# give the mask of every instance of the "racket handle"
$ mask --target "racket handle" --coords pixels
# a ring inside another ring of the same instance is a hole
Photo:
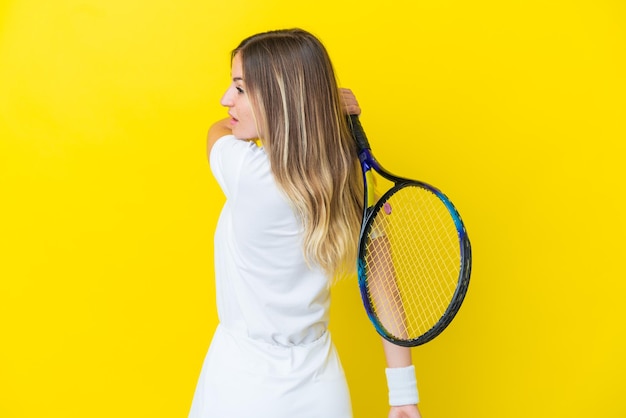
[[[367,137],[360,122],[358,115],[349,115],[349,125],[353,136],[357,144],[360,153],[363,149],[370,149],[370,145],[368,141]]]

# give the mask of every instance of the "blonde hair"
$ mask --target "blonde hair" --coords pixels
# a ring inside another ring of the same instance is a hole
[[[245,39],[233,52],[232,56],[239,54],[242,61],[243,76],[258,125],[258,131],[269,158],[273,174],[279,186],[287,196],[302,221],[304,230],[303,249],[307,261],[314,261],[330,275],[341,275],[354,271],[358,248],[358,238],[362,213],[363,183],[356,150],[341,103],[335,73],[326,49],[316,37],[300,28],[261,33]]]

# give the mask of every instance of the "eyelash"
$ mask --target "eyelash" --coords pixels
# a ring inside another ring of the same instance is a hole
[[[236,87],[237,92],[240,94],[244,94],[244,90],[240,87]]]

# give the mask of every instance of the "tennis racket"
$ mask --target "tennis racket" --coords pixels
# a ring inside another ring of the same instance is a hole
[[[357,116],[351,115],[349,123],[357,146],[365,184],[363,221],[360,234],[358,258],[358,278],[361,295],[369,318],[380,335],[396,345],[411,347],[423,344],[438,336],[450,323],[458,312],[468,289],[471,270],[471,246],[466,230],[459,214],[449,199],[438,189],[425,183],[396,176],[383,168],[374,157],[365,133]],[[380,177],[390,186],[383,190],[379,190],[381,184]]]

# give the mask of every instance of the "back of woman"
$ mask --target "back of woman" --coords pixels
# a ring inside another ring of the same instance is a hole
[[[320,268],[309,268],[303,256],[301,223],[283,192],[275,184],[264,149],[226,135],[214,145],[211,154],[211,167],[227,198],[215,234],[215,262],[217,301],[220,322],[204,364],[191,412],[190,417],[350,417],[350,400],[342,369],[327,331],[329,299],[328,277]]]

